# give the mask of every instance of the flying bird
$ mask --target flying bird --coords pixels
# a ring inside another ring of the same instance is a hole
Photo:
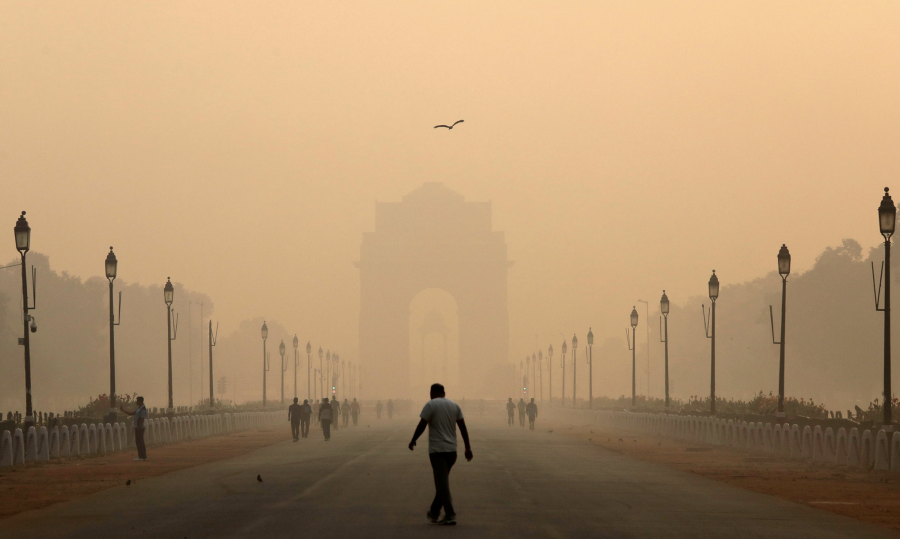
[[[257,477],[257,481],[260,483],[264,482],[263,481],[261,477],[261,475],[258,475]]]
[[[454,126],[460,123],[464,122],[464,120],[459,120],[450,125],[437,125],[433,127],[436,128],[434,129],[444,127],[442,128],[447,128],[448,130],[452,130]]]

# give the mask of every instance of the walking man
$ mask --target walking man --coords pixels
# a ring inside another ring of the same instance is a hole
[[[339,402],[333,394],[332,399],[330,403],[332,409],[333,417],[332,424],[333,430],[337,431],[340,425],[341,411],[341,406]]]
[[[316,421],[317,426],[319,423],[319,418],[320,404],[318,400],[314,400],[313,411],[313,417]]]
[[[538,414],[538,409],[533,397],[531,400],[526,406],[526,413],[528,417],[530,430],[534,430],[534,426],[535,420]]]
[[[291,424],[291,426],[293,441],[296,442],[299,440],[300,426],[300,411],[301,407],[298,403],[298,398],[295,397],[292,404],[288,407],[288,420]]]
[[[445,390],[442,384],[431,385],[430,394],[431,400],[425,405],[420,415],[420,421],[408,446],[411,451],[415,449],[417,439],[423,434],[427,425],[429,432],[429,458],[432,465],[436,494],[430,509],[427,513],[427,517],[430,522],[447,525],[456,525],[456,516],[449,487],[449,473],[457,458],[457,446],[456,427],[458,426],[465,445],[465,459],[470,462],[473,457],[468,434],[462,411],[458,405],[445,397]],[[442,506],[444,510],[444,518],[438,521]]]
[[[120,405],[120,410],[126,414],[132,416],[132,427],[134,432],[135,442],[139,457],[132,460],[136,461],[147,461],[145,441],[144,443],[145,422],[148,418],[148,412],[144,404],[144,399],[141,395],[136,398],[137,406],[133,412],[128,412]]]
[[[300,415],[301,436],[308,439],[310,424],[310,420],[312,413],[312,409],[309,404],[307,399],[305,399],[303,404],[300,408],[299,416]]]
[[[387,404],[387,408],[388,418],[391,420],[394,412],[394,404],[390,398]]]
[[[330,440],[330,428],[333,417],[333,409],[327,398],[323,398],[323,402],[319,408],[319,413],[318,415],[319,421],[322,426],[324,437],[326,442]]]
[[[376,419],[380,419],[382,413],[383,407],[383,406],[380,400],[379,400],[376,405]]]
[[[516,406],[513,402],[511,397],[509,397],[506,407],[508,414],[508,425],[509,427],[513,426],[514,422],[514,418]]]
[[[525,424],[525,410],[526,406],[524,401],[521,397],[517,405],[520,427],[524,428]]]
[[[350,407],[353,423],[354,426],[358,426],[358,417],[360,413],[360,406],[355,397]]]
[[[348,427],[350,415],[350,405],[346,398],[345,399],[341,409],[342,411],[343,427]]]

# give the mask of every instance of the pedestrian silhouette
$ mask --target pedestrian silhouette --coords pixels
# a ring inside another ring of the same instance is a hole
[[[526,406],[526,413],[528,417],[530,430],[535,430],[535,420],[538,414],[538,409],[533,397],[531,400]]]
[[[430,391],[431,400],[426,403],[420,415],[420,421],[408,446],[411,451],[415,448],[417,439],[424,433],[426,426],[429,431],[429,457],[432,467],[436,493],[431,506],[426,515],[429,522],[450,525],[456,525],[456,516],[449,487],[449,474],[457,459],[457,446],[456,431],[457,425],[465,445],[465,459],[470,462],[473,457],[469,437],[461,408],[455,403],[445,397],[444,387],[440,384],[432,384]],[[444,511],[444,518],[438,521],[442,507]]]
[[[513,426],[516,406],[513,402],[512,398],[510,397],[506,406],[507,411],[508,415],[508,425],[509,427]]]

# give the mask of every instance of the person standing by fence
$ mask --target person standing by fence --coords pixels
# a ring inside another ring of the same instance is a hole
[[[132,426],[134,434],[135,442],[139,457],[132,460],[136,461],[147,461],[145,441],[144,443],[145,422],[148,417],[148,412],[144,404],[144,399],[141,395],[136,398],[137,406],[133,412],[127,412],[120,404],[120,410],[127,415],[132,416]]]

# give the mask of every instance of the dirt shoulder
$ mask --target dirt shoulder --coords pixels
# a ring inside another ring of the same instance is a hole
[[[582,438],[611,451],[642,460],[659,463],[724,482],[746,489],[819,508],[900,531],[900,475],[883,472],[863,472],[844,467],[815,465],[788,460],[763,453],[749,453],[730,449],[699,445],[669,438],[619,433],[593,425],[576,425],[557,419],[553,428],[557,432]]]
[[[26,511],[37,509],[81,497],[130,481],[134,482],[202,464],[232,458],[291,438],[290,429],[273,427],[256,431],[246,431],[169,445],[154,445],[148,447],[148,461],[135,463],[136,452],[132,449],[117,453],[76,457],[40,462],[29,463],[24,467],[0,468],[0,519]]]

